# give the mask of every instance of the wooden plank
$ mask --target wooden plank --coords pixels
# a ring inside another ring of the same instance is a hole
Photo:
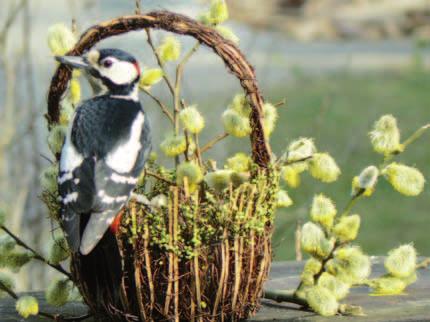
[[[352,290],[345,302],[350,304],[361,305],[364,309],[367,316],[363,317],[342,317],[326,318],[318,316],[310,312],[301,311],[296,305],[263,300],[263,307],[257,316],[250,321],[268,321],[289,322],[294,321],[317,322],[337,321],[356,322],[415,322],[430,321],[430,269],[418,271],[418,282],[409,287],[406,294],[398,296],[380,297],[368,296],[368,287],[359,287]],[[274,262],[270,277],[266,284],[266,288],[285,289],[294,289],[299,281],[299,276],[303,266],[303,262]],[[13,300],[5,298],[0,301],[0,322],[9,322],[24,321],[16,313]],[[63,314],[78,316],[86,313],[85,305],[77,303],[71,303],[60,309]],[[372,275],[377,276],[384,274],[383,258],[374,258],[375,265]],[[42,310],[53,313],[60,311],[58,309],[47,306],[44,302],[42,293],[33,293],[40,301]],[[31,318],[25,321],[34,322],[46,322],[50,320],[35,318]]]

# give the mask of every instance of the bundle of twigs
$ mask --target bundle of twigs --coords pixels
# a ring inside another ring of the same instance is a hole
[[[182,15],[166,12],[153,12],[148,14],[128,16],[101,23],[92,27],[85,32],[69,55],[79,55],[88,50],[103,39],[131,31],[154,28],[194,37],[201,43],[213,49],[216,54],[222,58],[229,70],[239,79],[252,109],[250,118],[252,130],[251,139],[253,160],[255,164],[251,180],[236,186],[232,184],[220,194],[211,194],[206,184],[202,182],[196,190],[188,189],[187,184],[178,185],[172,181],[153,178],[152,196],[165,195],[166,202],[164,206],[151,206],[131,200],[125,209],[120,232],[115,236],[107,233],[97,248],[88,256],[74,255],[72,259],[72,272],[74,280],[95,317],[102,321],[209,321],[240,320],[248,317],[257,311],[262,291],[262,286],[267,276],[271,260],[271,237],[275,198],[278,182],[276,172],[270,169],[271,152],[262,127],[262,110],[263,100],[255,78],[254,70],[237,47],[214,30]],[[71,71],[61,65],[53,77],[49,93],[47,119],[50,127],[59,121],[59,105],[71,77]],[[58,211],[55,205],[50,205],[51,211]]]

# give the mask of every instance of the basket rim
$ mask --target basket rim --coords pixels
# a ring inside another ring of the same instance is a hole
[[[214,29],[184,15],[162,10],[164,11],[153,11],[148,13],[122,16],[96,24],[84,31],[75,46],[66,54],[72,56],[81,55],[102,40],[110,37],[120,35],[132,31],[136,31],[144,29],[158,29],[177,34],[191,36],[214,51],[224,62],[229,71],[238,78],[251,107],[250,123],[252,131],[250,137],[254,162],[264,169],[269,165],[271,158],[271,149],[263,129],[263,109],[264,101],[257,82],[254,69],[236,44],[223,37]],[[47,112],[45,116],[48,122],[48,128],[59,122],[61,100],[66,90],[72,74],[70,69],[64,65],[59,65],[55,72],[50,84],[47,102]]]

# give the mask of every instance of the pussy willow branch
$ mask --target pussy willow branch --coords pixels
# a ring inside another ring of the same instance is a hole
[[[91,317],[91,315],[90,314],[86,314],[78,317],[64,317],[61,315],[56,314],[52,314],[41,311],[39,311],[38,316],[45,317],[55,321],[62,322],[77,322],[85,320]],[[5,292],[12,298],[16,300],[20,299],[19,298],[18,294],[17,294],[11,289],[6,285],[0,281],[0,290],[4,291]]]
[[[69,279],[73,281],[73,278],[71,274],[65,270],[59,265],[50,263],[48,260],[35,250],[29,246],[17,236],[10,231],[9,229],[4,226],[0,226],[1,229],[7,234],[15,240],[18,245],[29,251],[33,254],[33,258],[46,264],[68,277]]]

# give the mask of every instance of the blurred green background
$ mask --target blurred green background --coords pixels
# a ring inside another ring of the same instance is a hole
[[[398,118],[403,138],[430,121],[430,9],[426,0],[264,0],[230,0],[231,18],[227,24],[240,38],[240,47],[254,66],[265,98],[274,104],[286,98],[286,105],[279,108],[280,118],[270,143],[278,156],[295,137],[314,137],[319,151],[326,151],[336,158],[343,171],[339,181],[332,184],[322,184],[305,175],[299,189],[287,189],[296,204],[278,214],[274,239],[275,260],[294,259],[294,235],[297,222],[306,222],[313,194],[322,192],[334,199],[341,209],[349,200],[352,178],[368,165],[381,163],[381,157],[372,151],[368,134],[375,120],[388,112]],[[56,229],[47,217],[47,212],[39,198],[40,190],[39,174],[52,158],[47,148],[44,114],[46,109],[46,93],[56,64],[48,49],[46,37],[49,26],[60,22],[70,26],[73,18],[80,33],[98,21],[134,12],[134,0],[5,0],[1,2],[0,15],[0,206],[7,214],[7,225],[42,252],[49,250],[51,231]],[[374,195],[368,199],[362,199],[354,210],[363,216],[359,242],[369,254],[383,254],[402,243],[413,242],[421,255],[430,255],[428,232],[430,225],[430,190],[427,184],[424,193],[417,198],[403,197],[381,179]],[[203,143],[223,131],[220,116],[240,87],[234,77],[226,72],[222,62],[210,51],[203,48],[192,59],[186,69],[183,95],[189,104],[197,103],[207,120],[207,127],[201,139]],[[155,60],[147,45],[144,33],[133,33],[101,42],[100,47],[119,47],[136,55],[145,67],[155,67]],[[166,9],[179,12],[195,17],[208,8],[209,0],[142,0],[143,11]],[[430,175],[430,134],[429,132],[397,159],[419,168],[429,181]],[[53,273],[41,265],[35,264],[22,270],[18,283],[21,289],[41,289]],[[170,130],[160,112],[150,99],[142,94],[141,98],[152,124],[156,146]],[[208,154],[220,163],[237,151],[250,152],[248,139],[229,138]],[[166,102],[170,102],[165,85],[157,85],[152,92]],[[184,52],[193,44],[193,39],[181,38]],[[154,32],[157,43],[164,33]]]

